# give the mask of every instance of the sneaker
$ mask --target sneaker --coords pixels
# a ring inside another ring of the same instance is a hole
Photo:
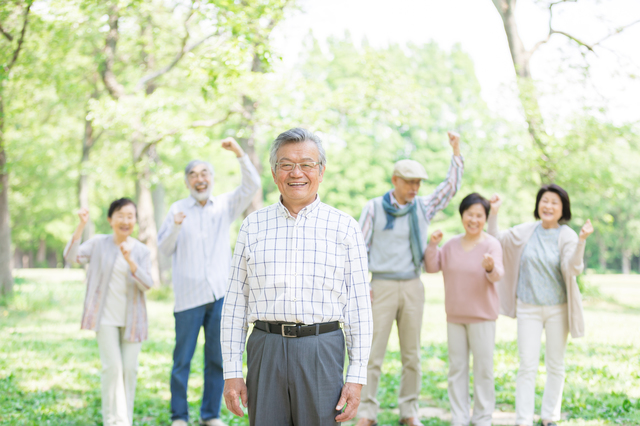
[[[227,424],[223,422],[220,418],[211,418],[213,419],[204,420],[200,419],[200,425],[205,426],[228,426]]]
[[[171,426],[188,426],[188,422],[184,420],[180,419],[177,419],[172,421]]]

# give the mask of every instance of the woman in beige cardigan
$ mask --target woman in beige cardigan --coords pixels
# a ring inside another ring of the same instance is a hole
[[[542,330],[545,329],[546,339],[545,361],[547,376],[541,410],[541,425],[546,426],[555,426],[555,421],[560,419],[562,394],[564,383],[564,357],[568,333],[574,338],[584,336],[584,323],[581,298],[576,278],[583,270],[583,259],[586,239],[594,230],[588,219],[578,235],[566,224],[571,218],[570,201],[567,192],[558,185],[552,184],[543,187],[538,191],[534,212],[537,222],[520,224],[505,231],[499,231],[497,217],[502,200],[496,194],[491,198],[491,212],[488,223],[488,232],[499,240],[503,248],[504,276],[499,287],[501,313],[517,319],[519,357],[520,361],[516,385],[516,425],[532,426],[535,404],[535,379],[539,362]]]
[[[87,288],[82,319],[81,328],[95,331],[102,365],[102,413],[104,426],[130,426],[132,421],[139,353],[142,341],[147,340],[147,316],[144,292],[153,286],[149,248],[131,236],[136,223],[136,206],[132,200],[122,197],[112,203],[108,212],[108,221],[113,230],[112,234],[98,235],[80,244],[82,234],[89,217],[88,209],[81,209],[78,214],[80,222],[64,251],[65,261],[81,264],[90,264],[87,273]]]

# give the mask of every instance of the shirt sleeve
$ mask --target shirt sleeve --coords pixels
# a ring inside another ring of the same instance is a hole
[[[370,353],[372,337],[372,319],[368,280],[367,253],[363,235],[354,223],[353,231],[345,240],[346,249],[345,272],[345,286],[347,290],[347,298],[344,327],[349,363],[347,371],[346,382],[361,384],[366,384],[367,378],[367,366]]]
[[[425,269],[427,273],[435,273],[439,272],[442,268],[441,263],[442,250],[438,248],[438,246],[434,244],[428,244],[425,253],[424,259]]]
[[[166,257],[171,257],[175,251],[177,246],[177,241],[182,225],[175,224],[174,217],[175,212],[174,211],[174,205],[169,210],[169,211],[158,233],[158,248]]]
[[[373,235],[374,213],[375,209],[373,200],[371,200],[365,204],[365,205],[360,216],[359,223],[363,236],[366,250],[367,254],[370,250]]]
[[[247,154],[246,154],[238,159],[241,168],[242,178],[241,185],[234,190],[229,196],[229,206],[230,220],[235,220],[249,205],[254,195],[261,187],[261,181],[260,176],[254,166],[251,162]]]
[[[489,251],[494,260],[494,268],[490,273],[486,273],[486,277],[490,282],[495,283],[501,280],[504,274],[503,257],[502,248],[499,242],[494,240],[490,246]]]
[[[231,266],[229,285],[224,300],[221,322],[221,344],[223,363],[224,379],[243,378],[242,357],[245,347],[248,327],[248,304],[249,290],[247,268],[247,261],[250,253],[248,249],[246,224],[243,224],[238,235]]]
[[[93,250],[97,238],[95,235],[94,237],[81,244],[80,245],[80,240],[73,240],[73,237],[72,237],[63,251],[65,260],[70,263],[74,263],[84,265],[90,262]]]
[[[142,248],[142,253],[139,258],[139,262],[137,264],[137,269],[135,275],[129,271],[129,281],[136,285],[139,290],[143,292],[148,290],[153,287],[153,281],[151,273],[151,267],[150,254],[149,250],[145,247]]]
[[[461,186],[464,164],[463,157],[459,156],[453,156],[449,170],[445,179],[436,189],[431,195],[422,198],[425,216],[428,222],[430,222],[437,212],[445,208]]]

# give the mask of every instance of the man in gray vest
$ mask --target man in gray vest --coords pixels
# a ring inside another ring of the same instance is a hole
[[[417,196],[421,181],[428,177],[421,163],[411,160],[400,160],[395,164],[392,179],[393,189],[382,196],[369,201],[365,206],[360,217],[360,224],[368,250],[369,270],[373,273],[370,287],[372,302],[373,326],[373,341],[367,369],[367,385],[363,387],[361,404],[358,413],[360,420],[356,426],[375,426],[379,404],[376,397],[385,352],[393,321],[397,321],[402,361],[402,372],[399,397],[400,423],[407,425],[421,425],[418,419],[418,403],[421,382],[420,361],[420,336],[424,305],[424,287],[420,279],[423,257],[427,244],[427,229],[435,214],[446,207],[460,187],[463,170],[463,159],[460,155],[460,136],[449,131],[449,142],[453,149],[453,155],[446,179],[429,196]]]

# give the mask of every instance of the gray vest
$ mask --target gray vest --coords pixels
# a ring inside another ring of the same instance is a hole
[[[410,246],[409,215],[396,218],[393,229],[384,230],[387,221],[382,202],[382,197],[378,197],[373,200],[374,210],[373,230],[369,255],[369,269],[373,275],[373,279],[400,280],[414,279],[419,276],[415,271]],[[420,227],[422,243],[422,252],[424,253],[427,243],[427,230],[428,226],[425,216],[423,204],[417,196],[414,202],[418,203],[417,210]]]

